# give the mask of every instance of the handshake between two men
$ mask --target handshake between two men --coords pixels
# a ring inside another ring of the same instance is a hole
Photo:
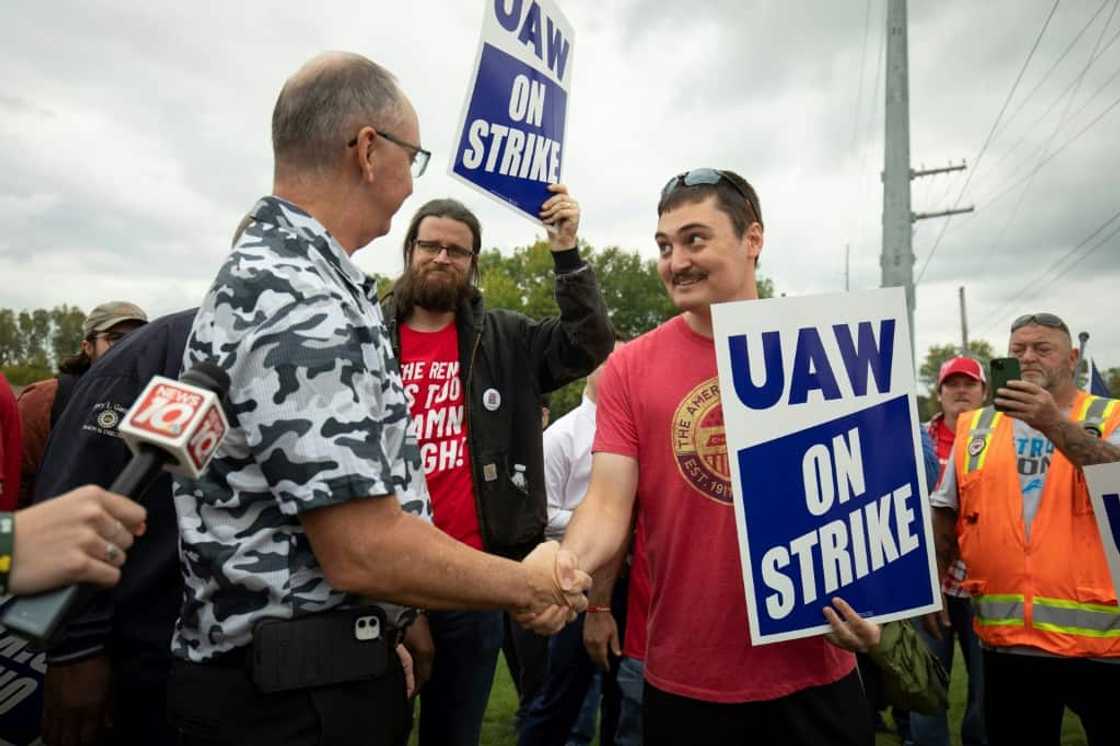
[[[513,618],[524,627],[542,635],[553,635],[574,619],[576,615],[586,610],[588,603],[587,595],[592,585],[592,577],[578,567],[577,557],[569,551],[561,548],[557,541],[546,541],[537,546],[522,562],[527,571],[532,590],[529,604],[511,611]]]

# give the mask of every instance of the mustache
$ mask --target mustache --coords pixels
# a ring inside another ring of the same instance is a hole
[[[707,273],[693,269],[689,269],[681,272],[671,274],[671,280],[673,284],[678,284],[682,282],[686,282],[692,280],[701,280],[707,277]]]

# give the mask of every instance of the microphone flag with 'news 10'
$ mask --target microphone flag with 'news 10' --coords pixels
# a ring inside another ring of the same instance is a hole
[[[136,458],[155,449],[163,455],[162,467],[171,473],[195,479],[202,474],[229,428],[221,403],[230,382],[225,371],[215,365],[203,362],[186,372],[178,382],[158,375],[152,379],[122,420],[117,430]]]
[[[118,430],[134,456],[110,487],[109,490],[138,501],[163,470],[194,479],[203,473],[229,429],[222,402],[229,388],[229,378],[225,371],[213,363],[201,362],[183,374],[179,381],[159,376],[154,376],[121,421]],[[0,624],[45,647],[54,637],[66,616],[90,597],[97,590],[92,586],[72,585],[61,589],[11,600],[0,615]]]

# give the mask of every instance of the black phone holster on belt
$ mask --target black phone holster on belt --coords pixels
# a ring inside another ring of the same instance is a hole
[[[384,675],[387,669],[390,655],[395,655],[396,630],[390,626],[382,609],[375,606],[325,611],[292,619],[269,619],[261,621],[254,627],[250,663],[251,679],[262,693],[282,692],[378,678]]]

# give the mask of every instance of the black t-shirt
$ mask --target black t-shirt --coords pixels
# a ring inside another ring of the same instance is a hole
[[[88,483],[108,487],[131,459],[131,454],[117,432],[117,424],[154,374],[178,379],[185,343],[197,309],[191,309],[159,318],[135,331],[116,344],[80,378],[61,417],[52,429],[33,497],[36,503]],[[130,548],[119,585],[102,593],[67,627],[64,639],[49,651],[48,661],[58,663],[83,658],[105,649],[112,657],[116,674],[155,680],[165,678],[170,665],[170,639],[181,601],[182,581],[178,557],[178,531],[169,475],[163,474],[140,500],[148,510],[147,532]]]

